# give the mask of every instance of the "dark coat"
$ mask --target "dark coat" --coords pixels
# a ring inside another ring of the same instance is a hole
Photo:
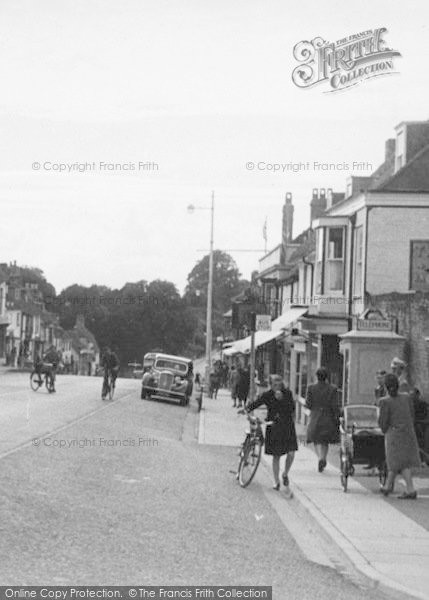
[[[239,378],[237,388],[237,393],[239,400],[246,400],[249,392],[250,384],[250,373],[248,369],[243,369],[239,371]]]
[[[284,389],[281,400],[276,398],[273,390],[269,390],[263,393],[255,400],[247,405],[247,409],[250,411],[263,405],[267,406],[267,421],[274,421],[274,425],[267,425],[265,439],[265,454],[280,456],[298,449],[294,420],[295,406],[292,394],[289,389]]]
[[[310,418],[307,430],[307,442],[318,444],[334,444],[339,442],[339,412],[337,398],[337,388],[327,382],[319,382],[308,387],[307,394],[306,406],[310,411]]]
[[[401,393],[394,397],[388,396],[381,399],[380,403],[379,424],[385,436],[386,462],[389,470],[398,473],[407,468],[420,467],[419,450],[414,428],[414,414],[412,400],[409,395]]]

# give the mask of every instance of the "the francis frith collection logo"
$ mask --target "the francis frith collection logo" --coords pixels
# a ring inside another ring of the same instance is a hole
[[[323,82],[329,83],[331,89],[326,91],[333,92],[346,89],[371,78],[395,73],[393,59],[402,55],[398,52],[387,47],[383,35],[388,30],[385,28],[379,28],[352,35],[334,42],[327,42],[322,37],[317,37],[310,41],[301,41],[294,46],[293,53],[294,58],[300,63],[293,71],[292,80],[298,87],[307,88]]]

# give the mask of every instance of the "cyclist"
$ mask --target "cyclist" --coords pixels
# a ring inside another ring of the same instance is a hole
[[[43,382],[42,377],[43,361],[39,354],[37,354],[34,361],[34,370],[38,376],[39,380],[39,386],[41,386]]]
[[[50,382],[51,386],[51,392],[56,392],[55,387],[56,370],[60,361],[60,356],[58,352],[52,344],[46,353],[43,358],[43,362],[49,363],[53,366],[49,368],[48,374],[49,373]]]
[[[114,389],[115,385],[115,382],[118,375],[119,367],[120,366],[118,357],[109,347],[105,347],[104,351],[102,356],[101,365],[103,369],[104,376],[103,377],[102,396],[102,400],[106,399],[109,382],[109,376],[111,379],[111,384]]]

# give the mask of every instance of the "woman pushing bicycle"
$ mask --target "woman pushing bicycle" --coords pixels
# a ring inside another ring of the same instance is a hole
[[[273,487],[276,491],[280,489],[280,457],[286,455],[285,463],[282,478],[288,497],[292,496],[289,486],[289,472],[294,459],[295,453],[298,449],[294,419],[295,411],[295,405],[291,391],[285,387],[283,380],[280,375],[270,375],[270,389],[262,394],[255,400],[246,404],[246,411],[250,412],[264,404],[267,408],[267,420],[274,422],[266,427],[265,438],[265,453],[273,457],[272,463],[274,483]]]

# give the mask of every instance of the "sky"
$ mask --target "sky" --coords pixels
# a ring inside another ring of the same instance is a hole
[[[295,4],[274,0],[52,0],[1,0],[0,5],[0,128],[0,261],[41,267],[58,292],[70,284],[99,284],[119,288],[129,281],[161,279],[173,281],[182,292],[189,272],[209,248],[210,212],[200,209],[189,215],[187,205],[208,208],[213,189],[215,196],[214,246],[233,255],[243,276],[248,279],[264,252],[263,225],[266,219],[269,250],[281,241],[281,210],[286,192],[291,192],[295,208],[294,236],[310,225],[309,204],[313,187],[344,191],[348,175],[368,175],[383,161],[385,140],[394,136],[394,126],[404,120],[428,120],[429,6],[425,0],[415,0],[411,6],[397,0],[355,3],[308,0]],[[296,43],[318,37],[331,41],[383,26],[386,44],[402,55],[394,60],[396,74],[370,79],[348,89],[329,94],[327,83],[302,90],[292,82],[292,72],[298,64],[292,52]],[[266,165],[309,162],[312,168],[295,172],[267,170]],[[313,162],[347,164],[349,169],[322,170],[313,168]],[[353,171],[353,161],[366,164],[363,170]],[[248,162],[262,167],[247,168]]]

